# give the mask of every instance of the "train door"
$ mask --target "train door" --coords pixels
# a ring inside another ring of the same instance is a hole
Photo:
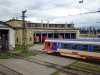
[[[53,43],[52,46],[52,50],[57,50],[57,43]]]

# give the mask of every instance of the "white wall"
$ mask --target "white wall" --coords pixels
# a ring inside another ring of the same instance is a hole
[[[10,50],[14,50],[15,46],[15,38],[14,33],[14,29],[9,29],[9,48]]]

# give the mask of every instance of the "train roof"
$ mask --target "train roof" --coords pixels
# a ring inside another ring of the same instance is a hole
[[[100,42],[100,39],[68,39],[56,38],[49,38],[45,40],[48,41],[52,41],[50,40],[55,41],[78,41],[91,42]]]

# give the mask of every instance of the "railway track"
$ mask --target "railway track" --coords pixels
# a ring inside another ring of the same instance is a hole
[[[2,64],[0,64],[0,75],[24,75],[20,73],[6,66]]]
[[[52,63],[40,60],[39,60],[32,58],[24,58],[20,56],[13,53],[6,52],[8,53],[5,54],[7,54],[15,58],[16,58],[28,61],[29,62],[35,63],[41,65],[46,66],[52,68],[57,69],[57,71],[59,71],[63,72],[67,75],[100,75],[100,74],[95,73],[91,72],[78,69],[72,68],[68,66],[64,66]]]
[[[77,58],[69,57],[68,58],[76,59],[74,60],[85,62],[92,64],[100,65],[100,60],[87,59],[81,59]],[[47,53],[43,51],[39,51],[35,50],[34,51],[39,53],[42,54],[47,54]],[[55,56],[56,55],[56,56],[65,57],[66,58],[68,56],[62,56],[58,53],[57,55],[55,52],[55,54],[51,54]]]

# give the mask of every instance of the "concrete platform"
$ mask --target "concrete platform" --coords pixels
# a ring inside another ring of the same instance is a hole
[[[55,70],[55,69],[44,66],[30,62],[24,60],[18,59],[5,59],[7,60],[2,59],[1,61],[0,59],[0,63],[14,70],[15,70],[20,73],[24,75],[49,75],[57,70]]]
[[[40,54],[38,55],[29,57],[32,58],[40,60],[49,62],[61,65],[66,66],[76,61],[77,60],[72,59],[65,57],[67,58],[56,56],[55,56],[47,54]],[[43,45],[35,44],[34,47],[31,47],[30,50],[34,51],[35,50],[39,51],[43,51],[42,48],[43,50]]]
[[[61,65],[66,66],[76,61],[76,60],[68,58],[67,58],[56,56],[44,54],[40,54],[38,55],[29,57],[29,58],[33,58],[33,61],[35,59],[49,62]]]

